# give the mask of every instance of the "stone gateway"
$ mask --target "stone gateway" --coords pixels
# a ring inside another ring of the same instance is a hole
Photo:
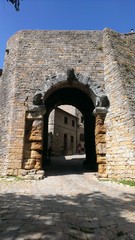
[[[36,175],[41,174],[45,169],[47,152],[48,118],[51,111],[58,106],[64,104],[74,105],[83,114],[84,120],[84,129],[86,156],[86,162],[93,167],[97,163],[99,177],[121,179],[135,179],[135,33],[120,34],[109,29],[105,29],[102,31],[53,31],[29,30],[18,32],[9,39],[5,53],[4,68],[0,75],[0,121],[1,125],[0,136],[0,175],[24,175],[32,172]]]

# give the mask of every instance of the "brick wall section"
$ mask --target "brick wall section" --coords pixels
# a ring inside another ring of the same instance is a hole
[[[9,40],[7,47],[8,52],[6,52],[5,57],[3,73],[1,78],[0,99],[0,106],[1,136],[0,149],[1,149],[0,153],[1,167],[0,171],[2,175],[6,174],[7,172],[7,167],[8,169],[10,164],[12,168],[14,166],[21,168],[21,164],[16,161],[16,154],[20,156],[17,160],[22,158],[21,151],[22,153],[22,145],[21,143],[21,148],[19,150],[19,146],[22,141],[23,135],[22,133],[24,128],[24,122],[22,122],[22,118],[23,108],[22,104],[19,105],[17,93],[19,89],[16,89],[17,84],[16,81],[16,68],[18,51],[18,47],[19,41],[17,37],[13,40],[15,41]],[[14,157],[10,156],[11,147],[14,154]],[[17,120],[18,129],[16,129],[16,118]],[[18,145],[18,149],[16,149],[16,142]],[[21,123],[21,121],[23,126],[22,128],[20,127]],[[17,111],[16,105],[18,105],[18,109]],[[17,154],[17,150],[18,152],[20,154]],[[11,146],[11,141],[12,143],[12,147]],[[21,141],[20,139],[21,136]]]
[[[33,93],[38,89],[47,85],[46,78],[48,76],[55,76],[59,73],[65,73],[69,67],[74,68],[76,72],[86,75],[88,72],[91,80],[94,84],[93,85],[94,90],[97,91],[98,86],[98,92],[104,87],[103,78],[103,64],[102,39],[103,35],[102,31],[23,31],[18,33],[12,37],[12,41],[14,41],[14,38],[20,38],[19,42],[18,55],[18,62],[16,68],[18,74],[17,78],[19,82],[19,86],[21,89],[29,94],[29,102],[31,102],[31,98],[33,97]]]
[[[107,148],[106,153],[108,166],[107,167],[108,176],[112,178],[135,178],[135,120],[134,116],[135,112],[135,71],[134,67],[135,53],[135,44],[132,44],[132,41],[128,37],[112,31],[108,29],[105,29],[104,34],[104,51],[105,59],[104,63],[105,85],[106,92],[110,101],[110,106],[109,111],[106,118],[107,134],[106,140]]]
[[[3,72],[0,83],[0,120],[1,124],[0,159],[0,174],[12,174],[16,175],[22,166],[23,157],[24,133],[26,116],[26,112],[32,103],[33,95],[41,88],[47,91],[51,86],[56,84],[55,77],[48,80],[47,76],[55,76],[59,74],[65,74],[68,68],[74,68],[76,73],[82,74],[83,76],[88,75],[90,78],[89,82],[90,88],[97,96],[106,93],[110,101],[110,107],[105,120],[106,134],[106,155],[107,165],[104,169],[109,178],[135,178],[135,84],[135,71],[134,67],[135,55],[135,39],[132,34],[126,35],[117,33],[106,28],[104,31],[22,31],[17,33],[11,37],[7,44],[8,51],[5,56],[5,60]],[[105,161],[102,158],[102,163]]]
[[[91,84],[93,85],[93,89],[96,93],[100,92],[104,89],[103,72],[103,58],[102,45],[103,31],[33,31],[29,31],[20,31],[10,38],[7,44],[7,49],[9,49],[9,54],[6,55],[4,68],[2,77],[1,100],[0,98],[1,110],[1,127],[2,125],[1,133],[2,139],[0,148],[3,149],[1,153],[1,159],[2,165],[1,173],[17,174],[18,169],[20,169],[22,164],[24,135],[25,116],[26,108],[24,105],[28,105],[32,103],[32,100],[35,93],[41,86],[47,85],[46,79],[48,75],[54,76],[58,73],[65,73],[69,67],[74,68],[76,72],[84,75],[89,74]],[[51,85],[56,83],[51,81]]]

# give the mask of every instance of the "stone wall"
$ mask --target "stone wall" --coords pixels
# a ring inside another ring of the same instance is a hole
[[[14,41],[10,40],[7,45],[7,48],[5,52],[5,57],[3,73],[1,77],[0,100],[0,104],[1,108],[0,108],[1,136],[0,149],[1,171],[2,175],[7,174],[7,170],[13,172],[17,174],[16,169],[21,167],[23,139],[24,125],[24,119],[21,117],[25,114],[24,109],[22,102],[19,102],[19,97],[21,89],[19,90],[17,86],[16,75],[16,69],[18,50],[18,38],[15,38]],[[18,156],[16,160],[17,154]],[[12,142],[12,147],[11,145]]]
[[[106,93],[109,99],[110,103],[110,107],[106,119],[107,134],[106,141],[107,147],[106,154],[107,160],[107,168],[108,176],[112,178],[135,178],[135,70],[134,66],[135,56],[135,44],[126,36],[115,32],[105,28],[104,35],[104,51],[105,59],[104,63],[105,87]]]
[[[111,178],[134,178],[135,174],[135,70],[134,66],[135,58],[135,41],[134,34],[120,34],[106,28],[104,31],[38,31],[34,30],[20,31],[10,38],[7,44],[3,73],[0,79],[0,121],[1,125],[0,152],[0,174],[17,175],[22,167],[23,159],[27,166],[26,154],[24,147],[25,143],[31,147],[28,149],[36,151],[31,143],[31,139],[27,139],[26,131],[28,122],[32,121],[30,132],[34,132],[38,129],[33,128],[37,119],[30,120],[28,113],[33,104],[33,97],[38,90],[45,94],[50,89],[61,81],[63,82],[67,80],[65,72],[72,67],[78,77],[78,82],[82,83],[82,92],[83,86],[92,92],[92,99],[95,106],[102,104],[97,101],[103,93],[109,97],[110,105],[103,126],[106,130],[100,142],[100,131],[96,133],[98,137],[96,140],[97,148],[103,144],[106,148],[106,152],[99,151],[97,162],[100,162],[100,172]],[[33,162],[38,165],[40,170],[41,156],[33,155],[28,154],[29,159],[38,159]],[[97,119],[97,127],[102,122],[99,116]],[[39,121],[42,122],[42,116]]]
[[[27,30],[18,32],[10,38],[7,44],[7,50],[5,58],[5,62],[3,71],[0,103],[1,105],[1,143],[0,142],[2,167],[1,172],[3,174],[17,174],[18,169],[20,169],[22,164],[23,152],[25,117],[26,110],[31,106],[34,94],[41,88],[45,90],[56,83],[51,80],[48,84],[47,75],[55,77],[51,79],[55,79],[56,74],[60,73],[64,74],[67,70],[70,67],[74,68],[77,73],[84,74],[89,73],[90,81],[95,91],[100,93],[104,87],[103,76],[103,64],[102,39],[103,35],[102,31],[29,31]]]

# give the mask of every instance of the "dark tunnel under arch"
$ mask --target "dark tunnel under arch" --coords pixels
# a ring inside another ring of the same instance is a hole
[[[71,105],[77,108],[82,114],[84,118],[84,129],[85,147],[86,159],[85,164],[87,164],[92,167],[90,168],[93,170],[97,169],[96,159],[95,140],[95,118],[92,113],[95,107],[93,102],[91,98],[84,90],[70,86],[66,86],[53,90],[54,91],[49,90],[49,95],[47,92],[47,97],[45,96],[44,102],[46,109],[46,113],[44,117],[44,121],[43,140],[43,168],[45,167],[46,163],[47,155],[46,157],[47,149],[47,138],[44,136],[47,136],[48,130],[48,119],[49,115],[52,110],[60,105]]]

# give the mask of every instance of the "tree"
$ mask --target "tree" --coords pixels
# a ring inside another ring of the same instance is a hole
[[[20,0],[6,0],[10,2],[14,5],[14,6],[17,12],[18,11],[19,11]]]

